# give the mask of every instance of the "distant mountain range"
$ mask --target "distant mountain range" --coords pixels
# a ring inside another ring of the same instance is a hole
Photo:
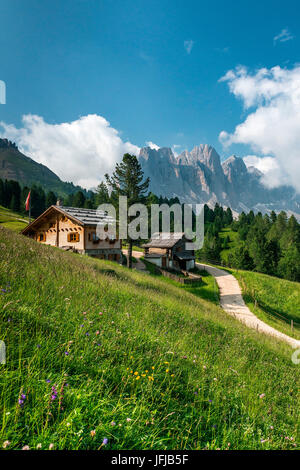
[[[169,198],[177,196],[181,202],[194,203],[206,203],[212,207],[217,202],[224,206],[228,206],[238,213],[251,210],[267,213],[273,210],[277,211],[284,210],[289,214],[293,214],[300,220],[300,195],[291,187],[287,186],[271,189],[266,188],[261,182],[262,173],[253,167],[246,167],[243,159],[233,155],[222,163],[220,157],[214,148],[206,144],[195,147],[191,152],[185,151],[176,157],[170,148],[161,148],[157,150],[147,147],[141,149],[138,159],[146,176],[150,176],[150,190],[155,194],[165,196]],[[0,178],[16,180],[23,186],[35,184],[40,185],[46,190],[53,190],[57,195],[64,196],[83,189],[79,186],[76,186],[72,183],[64,182],[46,166],[36,162],[19,151],[18,146],[7,139],[0,139]]]
[[[61,196],[65,196],[82,189],[81,187],[63,181],[45,165],[38,163],[21,153],[15,143],[13,143],[6,139],[0,139],[0,177],[3,181],[5,179],[18,181],[23,186],[30,186],[33,184],[41,185],[45,190],[52,191]]]
[[[191,152],[185,151],[176,157],[170,148],[160,148],[156,150],[148,147],[140,149],[139,161],[146,176],[150,177],[150,190],[155,194],[170,197],[178,197],[181,202],[192,203],[206,203],[212,207],[217,202],[224,206],[228,206],[237,212],[253,210],[257,212],[267,213],[273,210],[277,211],[284,210],[291,215],[292,213],[300,220],[300,195],[291,187],[287,186],[271,189],[264,186],[261,181],[262,173],[252,166],[247,168],[242,158],[233,155],[222,163],[220,157],[214,148],[206,144],[195,147]]]

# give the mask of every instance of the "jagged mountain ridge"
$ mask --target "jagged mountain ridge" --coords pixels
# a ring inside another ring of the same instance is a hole
[[[206,203],[212,207],[217,202],[232,209],[237,212],[253,210],[265,213],[273,210],[277,211],[284,210],[289,213],[293,213],[300,219],[300,198],[292,187],[284,186],[278,188],[270,189],[264,186],[261,181],[262,173],[253,167],[247,168],[242,158],[233,155],[222,163],[219,155],[211,145],[201,144],[190,152],[186,150],[176,157],[170,148],[161,148],[157,150],[147,147],[140,149],[139,161],[146,176],[150,176],[150,190],[156,194],[168,197],[178,197],[181,202],[192,203]]]

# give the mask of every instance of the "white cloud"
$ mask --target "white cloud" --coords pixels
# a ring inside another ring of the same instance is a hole
[[[300,65],[288,70],[277,66],[271,69],[262,68],[253,74],[249,73],[246,68],[242,67],[230,71],[220,80],[228,82],[230,91],[238,98],[242,100],[245,108],[249,113],[245,120],[237,126],[232,134],[222,131],[218,137],[225,147],[235,143],[250,145],[254,152],[266,156],[272,156],[277,166],[274,176],[268,178],[268,184],[275,186],[282,184],[291,184],[300,193]],[[250,113],[250,106],[254,108]]]
[[[249,155],[244,157],[243,158],[244,162],[248,168],[250,167],[254,167],[260,171],[263,175],[261,180],[266,186],[271,188],[275,186],[280,186],[282,183],[282,173],[280,168],[275,158],[267,156],[265,157],[260,157],[253,155]]]
[[[152,149],[157,150],[159,150],[160,147],[154,143],[150,141],[149,141],[145,143],[147,144],[146,145]]]
[[[288,28],[283,28],[280,33],[273,38],[274,44],[275,44],[278,42],[286,42],[290,40],[294,39],[294,37],[290,32]]]
[[[194,41],[192,40],[185,40],[184,43],[184,47],[188,55],[189,54],[190,54],[194,45]]]
[[[16,142],[22,152],[34,160],[47,166],[65,181],[71,181],[86,188],[94,187],[102,180],[105,173],[109,173],[114,169],[116,162],[120,161],[125,152],[138,154],[139,148],[129,142],[123,142],[117,130],[111,127],[109,122],[104,118],[98,115],[86,115],[75,121],[58,124],[47,124],[42,117],[28,114],[22,117],[23,127],[17,128],[13,125],[0,122],[0,135]]]

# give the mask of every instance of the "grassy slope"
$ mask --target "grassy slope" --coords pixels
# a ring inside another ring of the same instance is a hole
[[[259,273],[239,270],[230,270],[240,283],[245,301],[249,307],[256,315],[267,323],[285,333],[300,340],[300,283],[290,281]],[[294,320],[294,331],[291,330],[291,320]],[[255,298],[257,302],[257,306],[255,306]]]
[[[2,206],[0,206],[0,225],[1,225],[6,228],[19,232],[26,227],[27,224],[29,219],[25,216],[13,212],[9,209],[6,208]]]
[[[165,282],[178,287],[199,297],[213,302],[218,305],[219,303],[218,287],[214,277],[210,275],[207,271],[203,270],[197,270],[197,274],[201,275],[202,281],[198,283],[191,285],[183,285],[179,282],[177,282],[166,277],[163,277],[153,264],[146,260],[142,256],[142,260],[145,264],[149,273],[155,276],[159,276],[161,280]]]
[[[216,305],[160,279],[107,262],[62,252],[55,248],[38,245],[33,241],[0,227],[0,289],[0,306],[3,310],[0,326],[0,337],[7,343],[7,366],[0,366],[0,408],[3,412],[0,440],[9,440],[11,449],[28,445],[34,449],[40,443],[45,450],[52,442],[55,449],[98,449],[104,437],[110,439],[107,448],[120,449],[172,449],[232,448],[237,449],[294,448],[297,430],[297,383],[300,368],[291,362],[289,347],[248,329],[227,315]],[[22,392],[26,396],[23,406],[17,404]],[[57,396],[51,392],[52,385],[57,391]],[[89,433],[96,430],[95,437]]]

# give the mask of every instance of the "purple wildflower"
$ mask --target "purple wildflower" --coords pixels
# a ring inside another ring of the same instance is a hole
[[[22,406],[23,408],[24,403],[26,399],[26,395],[22,393],[19,399],[18,398],[18,402],[21,408]]]
[[[108,444],[108,440],[109,439],[105,438],[103,440],[103,445],[107,445]]]
[[[57,393],[58,393],[55,387],[56,386],[52,386],[51,390],[52,390],[51,400],[54,401],[57,397]]]

